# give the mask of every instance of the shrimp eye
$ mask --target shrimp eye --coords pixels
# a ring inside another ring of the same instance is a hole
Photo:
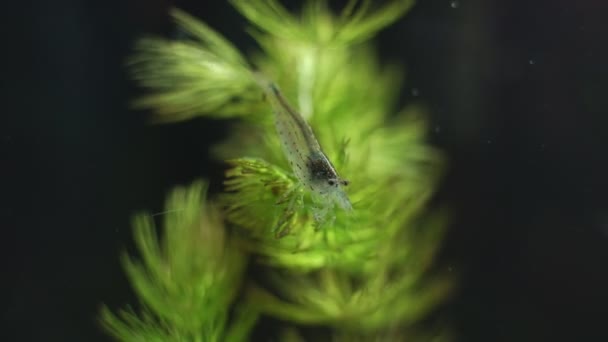
[[[336,184],[335,180],[331,179],[330,180],[329,178],[328,183],[330,186],[334,186]]]

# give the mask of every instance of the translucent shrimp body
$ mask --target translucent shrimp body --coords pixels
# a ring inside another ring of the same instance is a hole
[[[323,199],[325,207],[321,208],[321,212],[315,215],[318,220],[324,217],[333,205],[337,204],[346,211],[352,211],[352,206],[343,188],[348,185],[348,181],[341,178],[330,161],[322,150],[310,127],[296,110],[290,105],[274,83],[270,82],[261,75],[255,73],[256,80],[263,90],[274,112],[276,129],[285,155],[295,175],[303,188],[310,190],[315,197]]]

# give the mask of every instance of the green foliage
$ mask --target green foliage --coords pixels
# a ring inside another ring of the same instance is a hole
[[[192,39],[179,41],[170,41],[154,37],[141,39],[136,46],[135,53],[128,63],[134,77],[145,87],[149,88],[154,92],[134,102],[137,107],[152,108],[158,113],[156,119],[160,121],[174,121],[188,118],[201,113],[221,117],[244,113],[248,108],[240,108],[238,103],[247,93],[249,70],[245,60],[231,44],[203,23],[178,10],[173,10],[172,14],[178,24]]]
[[[444,231],[445,219],[441,213],[425,214],[425,208],[443,168],[442,154],[424,142],[427,129],[424,109],[413,105],[393,114],[401,80],[400,66],[380,64],[367,39],[403,15],[411,6],[413,1],[389,1],[378,7],[370,1],[350,1],[338,16],[333,14],[324,0],[312,0],[305,3],[300,17],[288,12],[277,0],[230,1],[254,26],[249,30],[262,49],[250,58],[255,68],[274,80],[311,126],[322,147],[341,175],[351,181],[347,191],[354,208],[352,216],[336,208],[334,221],[320,226],[313,218],[313,203],[307,191],[299,188],[283,153],[272,122],[272,112],[254,81],[247,60],[226,40],[202,23],[175,9],[172,14],[190,39],[172,41],[159,38],[143,38],[129,64],[134,77],[151,92],[135,104],[155,110],[159,121],[181,121],[197,116],[243,118],[225,142],[213,149],[217,157],[228,161],[224,192],[214,199],[234,237],[226,239],[217,216],[196,209],[206,201],[194,196],[196,187],[182,194],[180,205],[171,202],[167,209],[187,207],[181,214],[168,214],[162,248],[156,241],[151,220],[140,216],[135,222],[136,237],[144,263],[125,258],[125,268],[145,308],[141,316],[125,311],[117,317],[105,309],[102,314],[110,332],[123,341],[190,340],[215,341],[226,335],[227,313],[236,307],[249,308],[229,326],[241,330],[233,335],[244,339],[258,312],[304,328],[311,325],[331,327],[333,341],[416,340],[412,327],[449,294],[452,281],[447,275],[429,271]],[[260,272],[243,287],[241,300],[233,304],[242,282],[243,253],[251,256]],[[196,238],[184,227],[181,233],[168,233],[201,219],[207,217],[206,226],[213,227],[204,238]],[[297,203],[295,211],[289,211],[284,203],[293,200]],[[300,340],[294,329],[283,340]]]
[[[133,311],[122,311],[117,317],[107,309],[102,310],[102,322],[115,337],[123,341],[211,341],[222,340],[227,336],[244,336],[255,318],[254,313],[242,313],[233,325],[233,331],[227,331],[229,309],[239,290],[246,259],[236,246],[234,240],[227,236],[217,210],[209,205],[204,197],[207,187],[202,183],[195,183],[189,189],[176,188],[166,202],[167,212],[164,216],[164,233],[161,241],[157,237],[153,217],[143,214],[136,216],[133,223],[135,240],[142,260],[137,262],[125,254],[123,261],[127,274],[141,301],[143,312],[140,319]]]
[[[265,32],[286,40],[299,41],[307,41],[322,46],[333,46],[356,43],[368,39],[378,31],[400,18],[413,4],[413,0],[392,1],[378,9],[372,9],[372,0],[366,0],[358,5],[356,0],[350,0],[339,17],[335,17],[330,13],[326,1],[315,0],[306,2],[302,12],[302,17],[298,18],[292,15],[276,0],[263,1],[231,0],[234,6],[254,25]]]

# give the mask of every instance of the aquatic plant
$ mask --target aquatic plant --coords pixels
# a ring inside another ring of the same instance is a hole
[[[379,30],[400,18],[410,9],[413,1],[389,1],[380,6],[368,1],[351,1],[336,15],[325,1],[307,1],[297,16],[274,0],[231,0],[232,5],[251,23],[249,31],[262,50],[246,58],[216,31],[178,9],[171,12],[185,37],[179,40],[151,37],[140,40],[128,64],[133,76],[149,93],[136,101],[136,106],[154,110],[156,122],[184,121],[197,116],[241,119],[224,142],[214,148],[214,155],[228,163],[223,193],[208,199],[205,183],[198,182],[187,188],[177,188],[168,199],[162,237],[157,239],[154,223],[149,215],[137,215],[134,221],[135,237],[142,261],[124,255],[125,269],[141,302],[141,311],[124,310],[115,315],[107,307],[102,310],[102,323],[116,339],[126,341],[246,341],[259,318],[274,319],[276,333],[283,341],[300,341],[307,332],[336,341],[355,341],[415,339],[422,332],[414,325],[447,296],[451,286],[450,276],[429,270],[445,229],[445,215],[427,212],[426,205],[435,188],[443,166],[442,154],[424,141],[428,125],[422,107],[411,105],[393,114],[402,78],[401,68],[397,64],[381,65],[369,41]],[[282,89],[284,96],[311,127],[328,159],[350,183],[345,189],[353,207],[352,213],[330,206],[331,221],[321,222],[314,217],[321,202],[295,177],[273,123],[272,108],[251,71],[262,73]]]

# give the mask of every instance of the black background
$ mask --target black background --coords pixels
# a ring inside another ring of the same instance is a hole
[[[421,101],[429,107],[431,115],[431,142],[446,151],[451,163],[435,202],[449,205],[455,215],[439,261],[461,276],[459,292],[432,315],[450,324],[461,341],[608,341],[608,183],[608,133],[608,76],[608,4],[601,0],[511,1],[460,0],[456,1],[420,1],[407,17],[379,34],[377,44],[383,61],[401,61],[407,68],[408,80],[400,102]],[[1,309],[3,341],[106,341],[94,318],[102,302],[116,308],[135,301],[118,262],[119,252],[131,246],[129,215],[137,209],[161,210],[164,194],[176,184],[186,184],[196,178],[217,175],[221,170],[208,159],[207,148],[227,131],[223,123],[196,120],[181,124],[158,126],[146,125],[146,113],[128,110],[128,102],[138,91],[127,79],[122,63],[134,39],[144,33],[172,33],[166,14],[169,2],[136,0],[95,2],[62,0],[4,5],[3,100],[0,127],[0,165],[2,184],[0,208],[3,298]],[[206,21],[248,52],[255,47],[242,30],[246,22],[224,2],[182,1],[173,3]]]

